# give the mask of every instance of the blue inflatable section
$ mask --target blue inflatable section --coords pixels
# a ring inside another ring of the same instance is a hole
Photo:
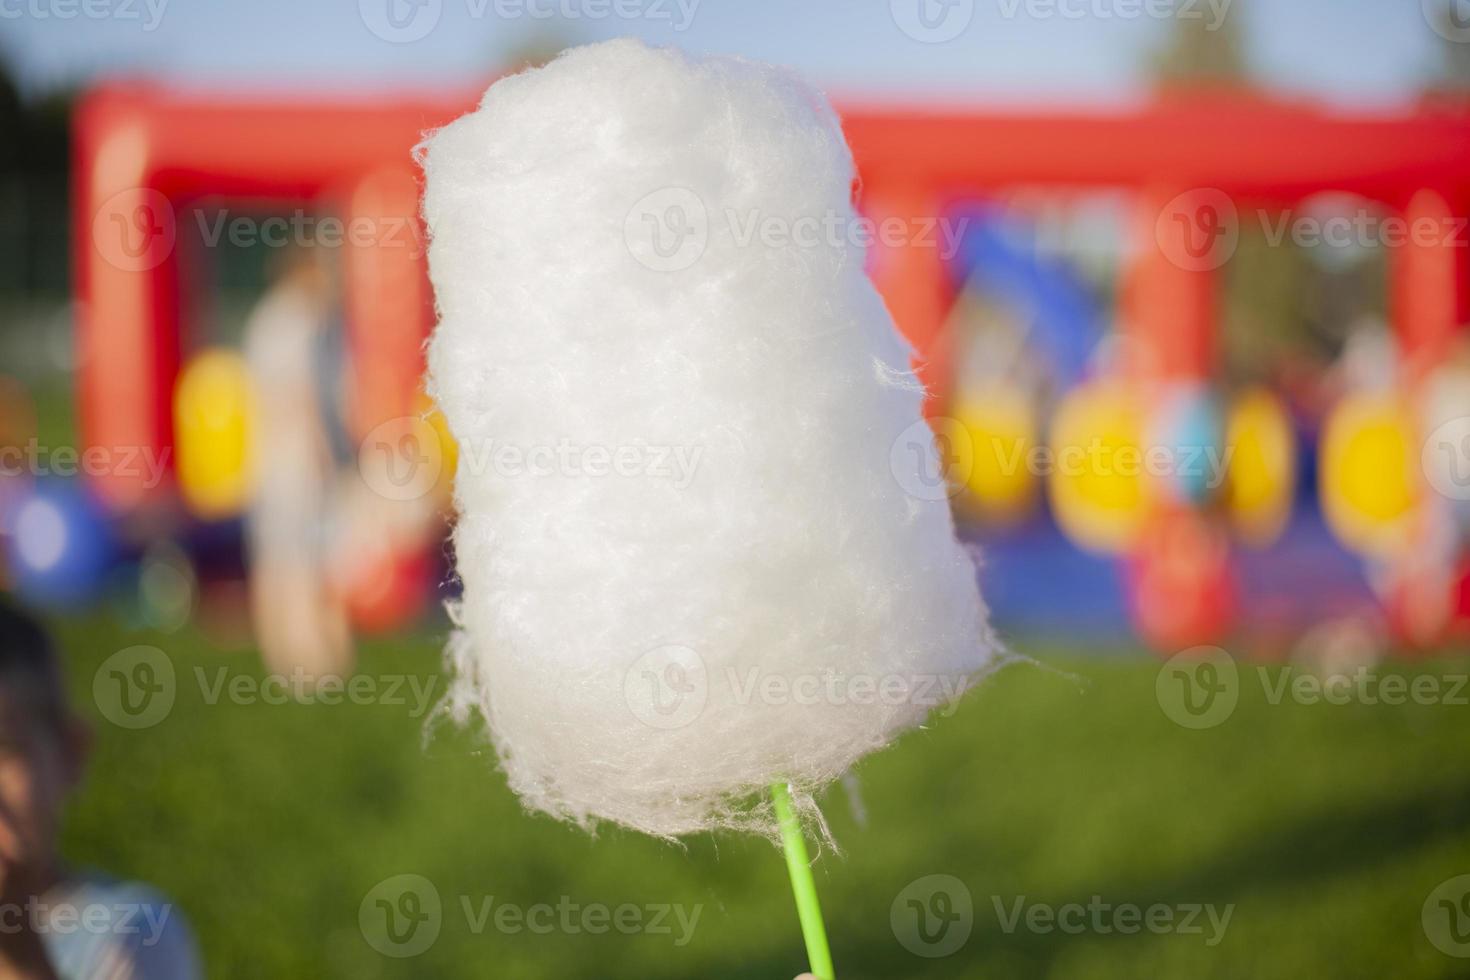
[[[963,537],[983,550],[980,584],[1002,632],[1089,638],[1103,644],[1134,642],[1121,560],[1081,551],[1060,532],[1043,503],[1030,521],[1011,529],[961,528]],[[957,209],[951,219],[964,222],[962,239],[951,266],[952,277],[1008,309],[1025,324],[1027,344],[1047,364],[1062,391],[1084,379],[1092,353],[1105,334],[1108,320],[1094,286],[1065,259],[1042,253],[1031,225],[998,207],[978,205]],[[1327,617],[1376,606],[1362,561],[1341,547],[1324,525],[1316,501],[1316,455],[1313,434],[1304,432],[1300,447],[1298,497],[1291,522],[1279,541],[1265,551],[1236,550],[1243,626],[1302,628]],[[1312,584],[1311,595],[1303,595],[1303,582]],[[1186,438],[1202,440],[1197,432]]]
[[[1058,386],[1069,387],[1082,379],[1093,351],[1105,334],[1106,320],[1091,284],[1066,260],[1042,254],[1037,247],[1033,228],[997,208],[979,206],[956,211],[951,219],[964,230],[951,268],[958,282],[969,282],[988,297],[1009,307],[1026,324],[1028,344],[1051,364]]]
[[[7,499],[0,521],[4,526],[4,558],[16,591],[25,601],[48,607],[77,607],[90,602],[99,596],[119,549],[110,522],[99,504],[76,480],[44,479]]]

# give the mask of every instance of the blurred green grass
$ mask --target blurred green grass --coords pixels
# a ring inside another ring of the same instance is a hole
[[[1031,666],[1012,667],[969,696],[958,711],[859,766],[859,807],[840,786],[823,801],[843,855],[823,854],[816,870],[840,977],[1423,978],[1466,976],[1467,965],[1434,949],[1420,924],[1423,901],[1442,880],[1470,871],[1470,708],[1449,705],[1271,704],[1248,669],[1236,713],[1216,728],[1191,732],[1168,721],[1154,695],[1159,662],[1142,655],[1090,659],[1059,649],[1031,652],[1075,675]],[[66,847],[74,862],[152,881],[174,897],[196,928],[212,978],[790,978],[803,969],[800,937],[779,853],[765,842],[728,835],[690,839],[686,850],[611,828],[594,837],[521,810],[481,743],[452,731],[423,746],[411,687],[401,686],[402,704],[208,703],[216,680],[262,677],[254,655],[215,653],[198,635],[122,635],[99,619],[59,622],[79,706],[98,727],[94,763],[67,822]],[[1093,900],[1110,903],[1235,906],[1222,942],[1210,947],[1205,935],[1005,930],[998,909]],[[678,904],[701,915],[687,945],[669,934],[503,931],[478,919],[489,897],[519,906]],[[140,642],[159,646],[175,664],[178,698],[162,723],[127,731],[102,718],[91,692],[99,664],[117,649]],[[959,877],[974,899],[974,930],[959,952],[939,960],[913,955],[897,938],[889,913],[906,885],[932,873]],[[419,956],[397,959],[374,951],[359,923],[359,908],[376,884],[405,873],[431,880],[444,908],[436,941]],[[437,637],[370,643],[360,666],[384,694],[395,675],[437,685]],[[1440,660],[1389,667],[1408,673],[1464,673],[1466,661]]]

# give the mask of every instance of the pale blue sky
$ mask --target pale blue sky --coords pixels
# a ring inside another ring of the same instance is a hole
[[[917,96],[1003,103],[1118,102],[1140,94],[1142,58],[1168,24],[1140,13],[1159,0],[598,0],[0,0],[0,32],[4,53],[30,92],[66,81],[118,74],[145,75],[214,88],[337,89],[430,88],[479,80],[507,53],[546,35],[576,42],[630,34],[699,51],[735,53],[795,66],[832,94],[900,99]],[[1250,60],[1262,79],[1279,90],[1350,104],[1391,104],[1411,99],[1432,72],[1446,42],[1432,30],[1418,0],[1189,0],[1207,21],[1222,2],[1247,37]],[[922,43],[901,30],[902,11],[923,1],[931,13],[961,16],[974,5],[957,36],[942,43]],[[422,38],[397,44],[376,36],[367,24],[391,2],[402,19],[415,12],[410,2],[426,5],[433,25]],[[525,5],[582,12],[576,20],[534,19]],[[587,17],[616,3],[644,12],[641,17]],[[680,4],[696,4],[685,29]]]

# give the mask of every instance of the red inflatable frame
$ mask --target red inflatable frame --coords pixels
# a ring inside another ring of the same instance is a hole
[[[420,137],[473,105],[471,97],[367,102],[214,97],[131,86],[107,86],[90,93],[76,114],[74,192],[80,419],[83,445],[164,452],[172,446],[171,396],[179,366],[188,263],[176,247],[175,214],[204,197],[322,206],[378,232],[344,244],[346,303],[358,397],[350,412],[359,436],[381,420],[411,412],[433,309],[417,229],[418,174],[410,153]],[[1470,111],[1433,107],[1406,114],[1351,115],[1220,91],[1197,94],[1132,111],[1013,113],[948,109],[848,108],[842,113],[861,179],[861,205],[872,218],[941,216],[950,202],[1021,186],[1076,190],[1125,189],[1137,195],[1141,250],[1125,277],[1126,322],[1150,352],[1150,370],[1184,376],[1208,375],[1214,358],[1217,270],[1183,268],[1156,243],[1155,226],[1164,204],[1217,190],[1252,207],[1281,210],[1323,190],[1357,193],[1403,216],[1454,219],[1470,215]],[[1392,318],[1408,349],[1432,362],[1469,314],[1465,249],[1448,242],[1410,242],[1393,251]],[[909,246],[885,254],[874,275],[897,321],[918,350],[921,370],[941,404],[950,375],[943,326],[955,290],[936,248]],[[118,472],[98,479],[98,490],[117,509],[139,508],[160,495],[140,477]]]

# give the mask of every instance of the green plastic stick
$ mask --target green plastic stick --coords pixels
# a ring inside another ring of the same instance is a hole
[[[820,980],[835,980],[835,974],[815,884],[800,824],[792,807],[786,785],[777,782],[770,788],[782,835],[785,855],[811,971]]]

